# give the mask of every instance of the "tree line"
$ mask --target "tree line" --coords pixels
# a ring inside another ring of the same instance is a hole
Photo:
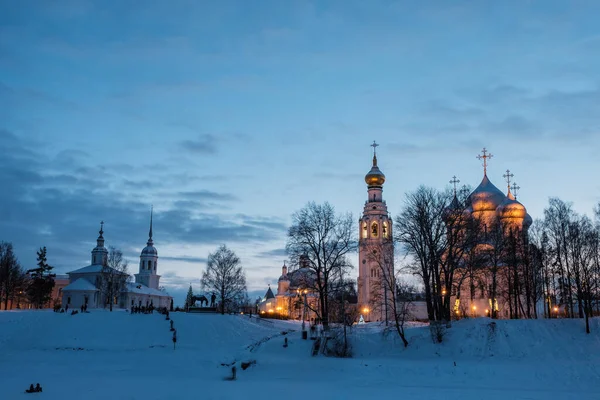
[[[54,287],[54,279],[55,275],[50,272],[54,268],[47,263],[47,251],[46,247],[41,247],[37,252],[37,268],[27,270],[22,267],[14,251],[12,243],[6,242],[0,242],[0,306],[5,310],[13,308],[15,305],[20,306],[21,301],[26,301],[36,308],[45,308],[51,299],[52,290]]]
[[[490,299],[489,317],[498,319],[501,303],[503,315],[510,319],[565,316],[571,318],[584,318],[589,333],[589,317],[600,314],[600,204],[595,210],[595,220],[575,212],[571,203],[551,197],[542,219],[535,220],[529,229],[522,229],[522,225],[498,220],[486,221],[465,211],[471,190],[467,187],[455,192],[422,186],[406,195],[399,214],[395,218],[395,231],[391,243],[373,251],[372,261],[378,261],[382,279],[376,290],[387,295],[380,306],[388,307],[389,317],[405,345],[404,322],[409,312],[407,306],[414,297],[416,289],[399,276],[412,275],[417,277],[427,309],[428,319],[436,326],[448,326],[451,320],[469,315],[469,310],[456,308],[456,299]],[[346,322],[349,312],[339,295],[349,293],[348,271],[353,267],[347,258],[359,248],[352,214],[337,214],[332,205],[311,202],[293,215],[286,246],[292,268],[299,268],[300,260],[305,260],[314,277],[304,285],[319,297],[314,310],[326,330],[333,317],[334,322]],[[385,246],[390,245],[401,250],[402,264],[396,263],[396,274],[388,274]],[[436,333],[440,342],[442,333]]]

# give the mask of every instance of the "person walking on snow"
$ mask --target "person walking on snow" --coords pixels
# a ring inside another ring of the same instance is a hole
[[[173,341],[174,349],[175,351],[175,348],[177,340],[177,332],[175,329],[173,332],[172,342]]]

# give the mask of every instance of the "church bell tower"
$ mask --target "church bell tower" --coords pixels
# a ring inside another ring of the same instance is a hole
[[[158,256],[157,251],[153,244],[153,234],[152,225],[153,211],[151,211],[149,238],[147,242],[147,246],[142,250],[140,257],[139,273],[135,275],[135,282],[140,283],[152,289],[158,289],[160,277],[157,273],[157,264]]]
[[[390,301],[389,290],[389,282],[393,282],[394,272],[394,253],[392,237],[392,220],[389,215],[386,204],[382,197],[383,185],[385,181],[385,176],[378,167],[377,162],[376,149],[379,145],[373,142],[373,163],[371,169],[364,179],[367,185],[368,198],[365,203],[362,216],[359,220],[359,259],[358,298],[360,311],[366,321],[379,321],[386,320],[386,311],[389,319],[391,309],[385,305]]]

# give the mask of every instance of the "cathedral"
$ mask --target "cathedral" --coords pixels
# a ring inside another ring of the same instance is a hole
[[[457,212],[463,213],[463,220],[470,218],[478,220],[483,231],[471,254],[480,260],[467,260],[471,256],[466,256],[456,274],[455,284],[451,294],[454,316],[458,318],[466,316],[492,316],[493,312],[498,318],[509,318],[511,305],[505,298],[510,297],[510,276],[512,267],[505,257],[497,256],[496,265],[492,265],[493,255],[501,253],[510,234],[527,242],[528,231],[533,221],[523,204],[517,201],[516,194],[519,187],[516,183],[510,184],[514,176],[508,169],[503,176],[506,181],[506,192],[501,191],[490,180],[487,173],[488,161],[492,156],[485,148],[477,158],[483,161],[483,177],[481,183],[468,196],[462,205],[458,200],[455,186],[453,202],[446,209],[447,215]],[[454,177],[450,183],[456,185],[458,181]],[[496,287],[492,288],[493,281]]]
[[[80,308],[83,304],[90,308],[99,308],[106,307],[111,301],[115,307],[124,308],[130,308],[134,306],[170,307],[172,297],[167,293],[159,288],[160,277],[157,273],[158,261],[158,252],[154,246],[152,226],[152,213],[150,223],[149,238],[140,255],[139,272],[135,276],[134,282],[129,282],[129,274],[111,270],[116,276],[121,275],[123,282],[123,289],[118,295],[111,299],[107,298],[106,293],[103,288],[106,272],[110,267],[106,266],[109,253],[105,245],[103,222],[100,229],[96,247],[91,251],[91,264],[87,266],[68,273],[70,283],[62,289],[62,305],[72,308]]]

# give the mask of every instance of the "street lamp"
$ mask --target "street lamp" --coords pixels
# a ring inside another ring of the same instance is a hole
[[[306,312],[307,306],[307,289],[302,290],[297,288],[297,292],[298,296],[303,295],[303,305],[302,326],[302,337],[303,339],[307,339],[307,333],[305,327]]]

